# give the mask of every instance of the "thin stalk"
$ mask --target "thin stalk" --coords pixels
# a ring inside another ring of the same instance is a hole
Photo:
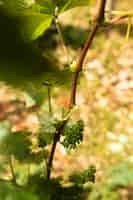
[[[45,82],[43,82],[43,86],[44,84],[47,88],[48,101],[49,113],[50,114],[52,114],[52,105],[51,92],[51,87],[52,85],[47,81]]]
[[[51,88],[52,87],[48,86],[48,101],[49,109],[49,113],[52,114],[52,107],[51,94]]]
[[[64,37],[62,33],[61,26],[59,22],[58,17],[55,18],[55,23],[56,27],[60,40],[61,45],[65,56],[66,56],[67,61],[68,65],[70,62],[68,50],[65,44]]]
[[[9,164],[12,176],[12,182],[16,185],[17,185],[15,172],[14,167],[14,161],[13,163],[14,160],[12,155],[10,156],[9,157]]]
[[[128,17],[128,24],[126,36],[126,37],[127,42],[130,36],[132,25],[131,21],[131,17]]]

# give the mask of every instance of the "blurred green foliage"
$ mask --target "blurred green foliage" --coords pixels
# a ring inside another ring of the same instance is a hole
[[[80,173],[79,171],[77,174],[74,174],[69,177],[69,179],[70,181],[75,183],[76,185],[80,185],[84,184],[88,182],[95,182],[95,178],[96,170],[95,166],[92,165],[88,167],[89,168]]]
[[[12,183],[6,183],[6,182],[4,183],[0,181],[0,200],[8,200],[6,199],[14,200],[18,200],[18,199],[22,200],[26,199],[24,200],[39,200],[37,196],[36,195],[29,192],[23,189],[13,186]]]
[[[120,193],[117,192],[119,188],[120,189],[125,189],[131,186],[132,186],[133,180],[133,167],[131,163],[129,162],[124,161],[120,163],[119,163],[112,167],[111,167],[107,170],[105,172],[102,179],[103,181],[95,186],[94,187],[91,192],[88,198],[90,200],[108,200],[110,197],[111,199],[112,200],[121,200],[122,198],[120,194]]]

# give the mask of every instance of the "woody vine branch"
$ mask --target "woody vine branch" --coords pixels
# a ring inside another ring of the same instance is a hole
[[[101,25],[104,20],[105,10],[106,0],[98,0],[98,11],[96,16],[94,22],[91,32],[88,35],[88,37],[81,52],[76,66],[76,70],[73,74],[72,80],[72,84],[70,97],[69,106],[69,111],[76,103],[76,97],[78,81],[79,75],[82,70],[83,65],[87,52],[90,47],[97,32],[97,31]],[[56,134],[55,135],[51,151],[50,156],[48,161],[47,176],[48,180],[50,178],[51,172],[52,167],[53,163],[54,156],[57,144],[60,140],[61,135],[65,125],[66,125],[67,121],[64,121],[64,122],[58,130]]]

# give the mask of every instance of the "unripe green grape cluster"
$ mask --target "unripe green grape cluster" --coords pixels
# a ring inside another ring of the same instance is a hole
[[[95,181],[96,167],[93,165],[89,166],[89,167],[85,172],[85,174],[84,174],[86,178],[85,178],[87,183],[88,181],[92,182],[96,182]]]
[[[78,120],[80,121],[72,122],[69,123],[65,126],[64,131],[64,138],[62,142],[63,146],[68,149],[75,149],[79,143],[80,144],[82,142],[83,138],[84,122],[82,120]]]
[[[75,174],[74,174],[71,176],[69,178],[70,181],[75,183],[78,184],[84,184],[88,182],[93,182],[94,184],[95,180],[96,169],[94,165],[92,165],[87,168],[89,169],[87,169],[82,172]]]

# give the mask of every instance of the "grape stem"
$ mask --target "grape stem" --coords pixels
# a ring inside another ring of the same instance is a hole
[[[83,64],[87,53],[89,48],[90,48],[91,45],[96,34],[98,29],[101,25],[104,19],[105,9],[106,0],[99,0],[99,6],[97,16],[95,17],[93,26],[91,32],[90,32],[86,41],[82,50],[81,51],[77,64],[76,70],[73,74],[72,87],[71,93],[70,100],[69,108],[74,107],[72,106],[76,104],[76,96],[78,81],[79,75],[82,70]]]
[[[81,52],[77,63],[76,70],[73,74],[72,80],[72,84],[70,97],[69,106],[69,110],[71,110],[76,103],[76,97],[78,81],[79,76],[81,71],[82,71],[83,63],[85,59],[87,53],[97,32],[97,31],[102,24],[102,23],[104,20],[105,10],[106,0],[98,0],[98,12],[95,18],[93,26],[91,31],[88,35],[88,37]],[[55,135],[53,142],[53,143],[50,155],[48,162],[47,169],[47,178],[50,179],[52,166],[53,166],[53,161],[57,144],[60,140],[60,138],[62,134],[65,124],[66,126],[67,121],[64,121],[64,122],[61,127],[60,127]]]
[[[64,128],[64,127],[68,120],[64,120],[64,121],[61,126],[60,126],[58,130],[55,134],[54,136],[53,143],[49,159],[47,165],[47,178],[49,181],[50,178],[52,166],[53,161],[56,148],[57,144],[60,139],[60,137]]]

